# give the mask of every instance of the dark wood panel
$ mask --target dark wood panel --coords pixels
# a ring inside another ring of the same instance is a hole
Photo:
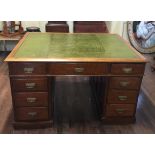
[[[52,75],[103,75],[107,73],[108,71],[108,65],[105,63],[50,63],[48,67],[48,73]]]
[[[128,75],[132,75],[136,74],[135,75],[139,74],[143,75],[144,71],[145,64],[134,64],[128,63],[124,64],[126,63],[122,64],[118,63],[119,64],[114,63],[116,64],[112,64],[111,67],[111,73],[114,74]]]
[[[122,90],[117,90],[111,89],[113,90],[109,90],[108,95],[108,103],[120,103],[125,104],[127,103],[136,104],[138,95],[138,91],[134,91]]]
[[[62,21],[50,21],[46,24],[45,29],[46,27],[46,32],[59,32],[68,33],[69,31],[69,27],[67,23],[68,22]]]
[[[30,107],[33,106],[48,106],[48,92],[21,92],[17,93],[14,93],[14,102],[15,106],[19,107],[26,106]]]
[[[46,32],[59,32],[68,33],[69,31],[69,27],[67,25],[63,25],[49,24],[51,25],[47,25],[46,28]]]
[[[49,116],[48,115],[48,108],[39,107],[35,108],[37,107],[34,108],[34,107],[29,108],[31,107],[23,107],[21,108],[16,108],[15,111],[15,119],[18,121],[39,121],[48,120]]]
[[[48,24],[67,24],[67,22],[65,21],[48,21]]]
[[[48,89],[48,85],[47,78],[25,78],[27,79],[21,78],[13,78],[11,79],[12,87],[13,90],[18,92],[19,91],[47,91]]]
[[[46,63],[9,63],[9,69],[10,75],[42,75],[46,74]]]
[[[107,33],[108,31],[106,24],[104,21],[75,21],[74,24],[74,32],[77,33]]]
[[[74,24],[81,24],[85,25],[84,24],[89,25],[93,25],[100,24],[98,25],[105,24],[105,22],[103,21],[74,21]]]
[[[131,104],[109,104],[108,106],[107,104],[106,110],[106,114],[105,115],[109,117],[120,116],[133,116],[135,112],[135,105]]]
[[[92,25],[75,25],[74,28],[74,32],[77,33],[92,33],[90,32],[96,33],[100,33],[107,32],[107,30],[106,26],[102,26],[94,25],[96,26]]]
[[[83,120],[91,121],[92,120],[96,119],[97,116],[95,115],[99,115],[96,112],[96,105],[92,103],[90,86],[89,79],[88,77],[81,77],[79,78],[74,76],[72,77],[56,77],[55,89],[54,105],[54,122],[61,122],[66,121],[75,122],[79,122]]]
[[[110,80],[109,84],[110,82],[110,88],[119,89],[134,89],[138,90],[140,86],[141,82],[141,78],[137,77],[111,77]]]

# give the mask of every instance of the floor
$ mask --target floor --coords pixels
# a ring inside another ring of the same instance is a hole
[[[67,109],[69,108],[73,110],[70,115],[65,115],[69,113],[64,110],[58,112],[62,114],[57,120],[55,120],[56,122],[52,128],[41,129],[25,130],[17,130],[13,129],[12,124],[13,118],[11,100],[10,86],[8,74],[8,67],[6,63],[1,62],[0,65],[0,133],[28,134],[36,134],[40,133],[44,134],[61,133],[65,133],[69,134],[74,133],[99,133],[103,134],[108,133],[112,134],[117,133],[155,133],[155,95],[152,93],[155,92],[155,87],[154,83],[155,79],[155,72],[151,72],[150,65],[152,61],[152,55],[145,55],[150,62],[147,63],[144,77],[142,83],[142,88],[140,92],[137,111],[136,116],[136,123],[132,124],[124,125],[106,125],[102,123],[95,118],[97,118],[92,110],[93,109],[92,104],[89,104],[90,98],[88,97],[90,93],[87,86],[87,78],[83,78],[83,83],[79,84],[79,78],[63,78],[57,77],[57,83],[56,87],[58,88],[63,85],[65,89],[59,89],[59,92],[55,92],[60,94],[61,92],[62,96],[54,99],[59,103],[55,108],[59,109],[59,106],[66,105],[63,107]],[[69,120],[70,117],[79,119],[75,121],[73,120]],[[71,96],[76,96],[76,103]],[[85,121],[80,121],[82,116],[85,118]],[[81,112],[78,116],[76,114],[77,110]],[[81,107],[78,109],[79,100]],[[88,95],[84,95],[84,91]],[[68,105],[69,101],[72,104]],[[82,107],[87,106],[87,109]],[[88,103],[86,105],[81,103]],[[73,109],[73,103],[75,104]],[[83,111],[79,110],[83,108]],[[59,113],[55,113],[56,116]],[[67,79],[68,85],[66,82]]]
[[[153,54],[146,54],[144,55],[148,61],[147,65],[146,66],[145,72],[142,83],[142,88],[145,93],[149,98],[154,105],[155,105],[155,97],[154,93],[155,89],[155,79],[154,81],[155,77],[155,70],[153,73],[151,70],[151,65],[154,65],[155,64],[155,60],[153,60],[153,57],[155,57],[155,53]]]

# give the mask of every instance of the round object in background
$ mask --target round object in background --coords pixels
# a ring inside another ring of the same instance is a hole
[[[147,38],[142,38],[138,36],[137,35],[137,31],[138,27],[141,22],[142,21],[128,21],[127,24],[127,31],[129,39],[130,42],[133,47],[140,52],[145,54],[150,53],[154,53],[155,51],[155,44],[154,46],[150,46],[146,47],[145,44],[146,40],[150,38],[151,36],[150,34]],[[149,22],[153,24],[153,21],[149,21],[147,22],[147,21],[143,23],[149,23]],[[154,34],[155,36],[155,31],[153,32],[152,30],[152,37]],[[155,41],[155,38],[154,39]]]
[[[26,31],[29,32],[41,32],[39,27],[26,27]]]

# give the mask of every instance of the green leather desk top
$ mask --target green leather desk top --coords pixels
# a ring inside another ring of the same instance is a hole
[[[68,61],[66,60],[73,61],[104,61],[111,61],[115,60],[122,61],[144,61],[143,57],[139,54],[138,54],[122,39],[117,35],[115,34],[102,34],[94,33],[84,34],[55,33],[28,33],[22,41],[17,46],[8,57],[5,61],[34,61]]]

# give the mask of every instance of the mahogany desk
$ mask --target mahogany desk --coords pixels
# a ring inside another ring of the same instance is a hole
[[[13,102],[14,116],[14,127],[19,128],[38,128],[51,126],[53,121],[53,105],[52,95],[53,77],[58,76],[89,76],[91,83],[95,86],[93,90],[100,104],[100,117],[103,122],[112,123],[110,122],[127,123],[135,122],[135,116],[138,96],[145,65],[146,61],[144,57],[137,52],[120,37],[115,34],[105,34],[101,33],[97,34],[71,34],[49,33],[38,33],[27,33],[17,45],[6,59],[5,61],[8,62],[10,77]],[[104,86],[97,80],[101,77],[105,77]]]

